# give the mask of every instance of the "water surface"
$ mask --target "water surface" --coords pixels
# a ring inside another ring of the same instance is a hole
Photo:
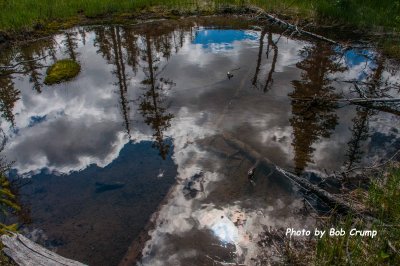
[[[282,29],[270,27],[252,27],[255,22],[221,18],[174,20],[127,26],[99,26],[74,28],[48,39],[1,51],[0,64],[9,65],[26,60],[12,74],[0,76],[2,128],[8,139],[3,154],[14,162],[12,176],[31,181],[20,190],[32,221],[22,229],[29,237],[65,256],[94,265],[113,265],[131,262],[128,257],[123,258],[131,243],[139,243],[138,235],[153,215],[154,228],[149,231],[149,238],[143,246],[141,263],[145,265],[209,265],[216,262],[252,264],[258,260],[258,240],[261,233],[269,228],[313,226],[313,220],[304,210],[301,190],[267,165],[257,165],[253,183],[248,181],[247,172],[257,161],[246,151],[232,145],[231,139],[243,141],[282,169],[313,178],[327,173],[364,165],[386,158],[400,148],[398,107],[349,105],[344,98],[398,96],[399,71],[397,67],[373,49],[357,48],[346,50],[294,36],[282,36]],[[46,67],[62,57],[77,60],[81,65],[81,73],[72,81],[52,86],[43,85]],[[228,79],[227,71],[234,76]]]

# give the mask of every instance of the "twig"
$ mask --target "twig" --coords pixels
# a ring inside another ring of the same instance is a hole
[[[349,169],[345,171],[346,174],[353,171],[358,170],[369,170],[379,168],[384,166],[390,162],[400,153],[400,149],[399,149],[385,162],[380,164],[369,167],[356,167]]]
[[[398,254],[400,255],[399,250],[398,252],[389,240],[388,241],[388,245],[392,250],[393,251]]]
[[[36,61],[44,59],[49,56],[51,55],[47,55],[36,59],[27,60],[23,61],[21,61],[13,65],[5,66],[0,66],[0,69],[12,69],[18,66],[19,65],[27,63]]]

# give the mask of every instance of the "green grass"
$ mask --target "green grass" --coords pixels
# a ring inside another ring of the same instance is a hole
[[[316,259],[315,265],[400,265],[400,224],[400,168],[393,168],[383,177],[372,182],[368,192],[368,196],[365,200],[365,204],[372,210],[373,216],[377,218],[380,222],[369,223],[361,219],[355,218],[350,215],[338,221],[334,222],[331,226],[337,228],[343,228],[347,233],[351,228],[364,229],[372,229],[377,230],[377,236],[373,238],[347,235],[342,237],[334,237],[326,236],[319,240],[317,244]]]
[[[254,5],[261,7],[269,11],[273,11],[277,13],[285,13],[296,14],[329,21],[333,20],[344,23],[352,24],[360,26],[380,26],[394,29],[399,27],[400,19],[400,0],[362,0],[274,0],[121,0],[117,1],[113,0],[41,0],[34,1],[30,0],[0,0],[0,30],[7,31],[26,31],[55,20],[60,21],[69,19],[78,16],[94,17],[122,13],[136,13],[155,6],[165,7],[171,9],[182,9],[187,10],[210,9],[214,10],[222,6],[231,5],[239,6]]]
[[[64,59],[58,61],[48,68],[47,72],[47,76],[45,78],[44,83],[48,85],[50,85],[58,83],[69,80],[76,76],[80,71],[80,64],[70,59]]]

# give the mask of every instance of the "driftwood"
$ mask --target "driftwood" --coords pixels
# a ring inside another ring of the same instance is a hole
[[[5,247],[3,249],[4,253],[8,256],[12,258],[18,265],[23,266],[85,266],[85,264],[69,259],[63,257],[53,252],[52,252],[33,242],[20,234],[11,233],[13,234],[11,236],[5,235],[1,236],[1,240]]]
[[[317,34],[304,30],[295,25],[288,22],[280,19],[266,12],[262,9],[257,7],[251,7],[251,9],[255,14],[256,12],[258,18],[264,17],[268,19],[268,20],[281,26],[285,26],[287,30],[291,30],[295,33],[301,34],[317,39],[336,45],[338,45],[342,46],[341,44],[333,40]]]
[[[228,133],[224,133],[222,135],[226,142],[238,149],[246,152],[250,156],[269,166],[291,180],[310,192],[316,195],[327,204],[331,207],[343,213],[353,213],[363,217],[369,220],[374,220],[374,218],[367,216],[369,215],[362,214],[361,208],[358,206],[352,205],[343,199],[326,191],[315,185],[311,183],[306,179],[298,176],[287,171],[279,167],[274,164],[268,159],[263,156],[257,151],[245,143],[237,139]]]

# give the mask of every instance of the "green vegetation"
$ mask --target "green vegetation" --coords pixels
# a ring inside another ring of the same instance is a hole
[[[15,203],[15,195],[11,192],[10,183],[7,178],[2,172],[0,175],[0,212],[5,216],[8,214],[9,210],[16,211],[20,211],[20,207]],[[16,231],[17,227],[17,224],[7,225],[0,223],[0,235],[5,233],[8,231]]]
[[[371,185],[368,192],[368,196],[364,197],[364,202],[372,211],[373,216],[377,218],[378,221],[371,224],[359,218],[355,218],[350,215],[338,221],[334,222],[331,226],[338,229],[342,228],[347,232],[346,236],[340,237],[334,237],[326,236],[317,242],[316,261],[316,265],[400,265],[400,168],[391,168],[384,177],[374,181]],[[360,230],[377,230],[377,236],[373,238],[360,236],[349,236],[348,232],[353,228]]]
[[[118,1],[110,0],[59,0],[55,1],[43,0],[34,1],[28,0],[0,0],[0,7],[2,11],[0,15],[0,30],[11,31],[22,31],[36,29],[41,29],[53,21],[65,21],[72,18],[81,17],[93,17],[106,16],[112,14],[139,14],[144,11],[151,11],[151,8],[156,6],[161,7],[157,12],[162,13],[166,8],[178,11],[194,12],[205,11],[214,11],[224,6],[231,5],[239,6],[254,5],[279,14],[296,14],[317,19],[326,19],[330,22],[334,21],[363,26],[379,26],[393,28],[399,27],[400,21],[400,1],[386,0],[377,1],[373,0],[279,0],[122,0]]]
[[[320,25],[336,26],[340,25],[353,26],[363,30],[369,29],[373,37],[373,41],[378,43],[386,55],[396,58],[400,58],[400,0],[383,0],[379,1],[373,0],[122,0],[118,1],[110,0],[59,0],[55,1],[43,0],[34,1],[30,0],[0,0],[0,43],[10,39],[25,39],[28,32],[30,38],[54,33],[63,28],[69,28],[76,25],[82,24],[114,22],[119,23],[132,23],[134,18],[166,17],[174,18],[183,15],[209,15],[215,13],[245,13],[248,6],[256,6],[295,22],[301,21],[308,22],[313,21]]]
[[[50,85],[58,83],[69,80],[76,76],[79,73],[80,69],[80,65],[76,61],[69,59],[64,59],[56,62],[56,63],[49,67],[47,71],[47,75],[44,81],[45,84]]]
[[[0,265],[3,266],[16,266],[17,264],[12,261],[12,259],[7,256],[2,252],[0,252]],[[0,241],[0,250],[4,249],[3,248],[3,245]]]

